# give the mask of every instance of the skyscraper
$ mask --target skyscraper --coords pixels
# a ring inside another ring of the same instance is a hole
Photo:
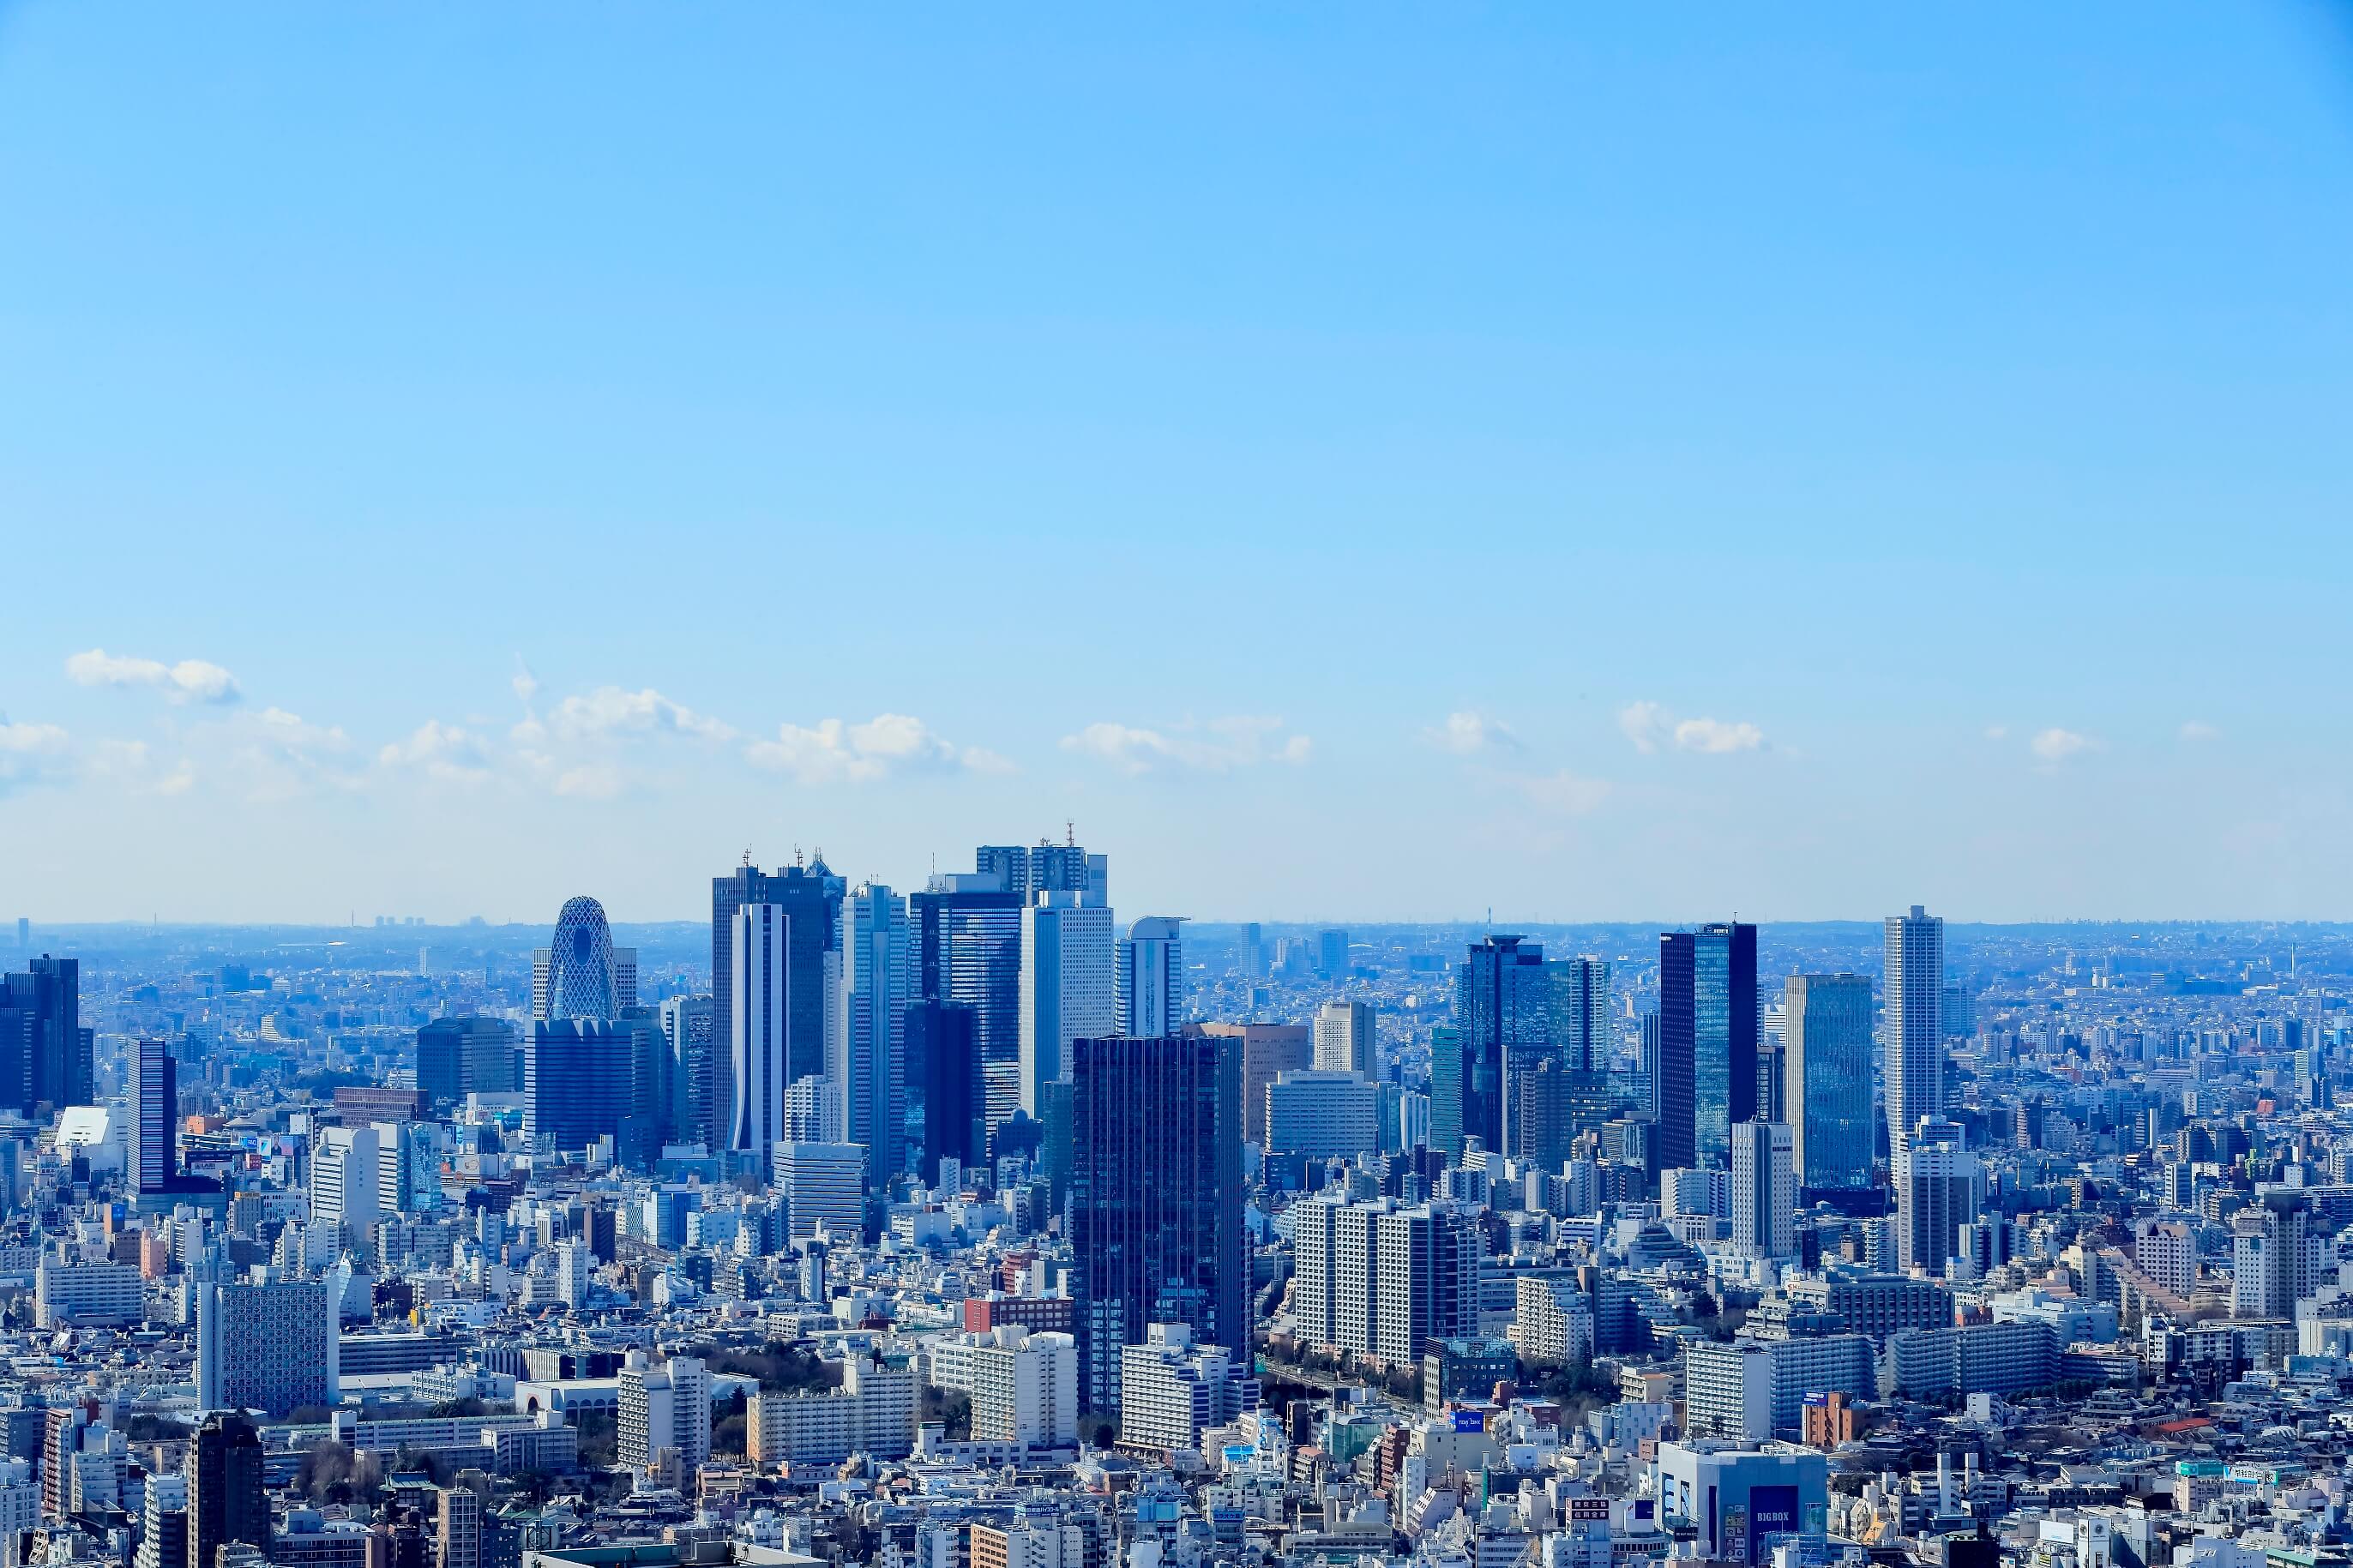
[[[269,1551],[271,1517],[265,1489],[263,1447],[250,1418],[241,1412],[215,1412],[207,1416],[194,1436],[186,1463],[189,1497],[188,1568],[213,1568],[220,1546],[237,1542]]]
[[[885,885],[868,883],[848,895],[841,905],[838,940],[839,997],[835,1012],[836,1047],[829,1070],[841,1099],[846,1140],[867,1146],[869,1185],[881,1186],[903,1169],[906,1095],[903,1010],[913,998],[914,982],[904,900]]]
[[[1345,974],[1349,968],[1349,933],[1343,929],[1325,929],[1317,932],[1317,972],[1323,978],[1336,979]]]
[[[910,896],[910,923],[919,997],[956,1003],[971,1007],[983,1074],[986,1128],[990,1133],[1020,1106],[1019,1063],[1022,898],[1006,888],[999,873],[934,874],[924,892]]]
[[[1185,1321],[1205,1343],[1250,1346],[1249,1265],[1241,1217],[1240,1064],[1235,1041],[1195,1031],[1176,1037],[1082,1038],[1072,1044],[1073,1146],[1070,1201],[1082,1396],[1089,1408],[1106,1415],[1119,1409],[1121,1350],[1143,1340],[1149,1322]]]
[[[373,1126],[332,1126],[322,1129],[311,1152],[309,1201],[311,1222],[346,1241],[361,1240],[381,1219],[378,1135]]]
[[[533,1021],[583,1018],[612,1019],[636,1002],[637,951],[614,947],[603,905],[592,897],[575,897],[563,905],[550,947],[534,952],[533,1013]]]
[[[130,1163],[131,1177],[142,1195],[165,1192],[177,1173],[175,1134],[177,1120],[176,1066],[164,1041],[142,1037],[133,1042],[128,1050],[131,1081],[129,1129],[132,1142]]]
[[[1615,1053],[1610,963],[1606,959],[1588,955],[1551,961],[1546,965],[1551,981],[1550,1029],[1554,1049],[1568,1068],[1583,1071],[1608,1071]]]
[[[670,1119],[664,1136],[672,1141],[714,1146],[723,1128],[713,1128],[709,1092],[716,1076],[712,1060],[715,999],[709,995],[667,997],[658,1006],[657,1016],[670,1079],[667,1098]]]
[[[1320,1071],[1352,1071],[1370,1081],[1377,1077],[1375,1012],[1371,1004],[1357,1000],[1333,1000],[1321,1004],[1314,1020],[1314,1067]]]
[[[513,1025],[502,1018],[462,1016],[435,1019],[419,1027],[417,1034],[417,1087],[435,1106],[460,1101],[472,1093],[514,1093],[520,1089]]]
[[[1100,907],[1108,906],[1107,856],[1089,853],[1072,840],[1058,846],[1043,838],[1035,846],[983,846],[976,850],[976,871],[983,875],[997,875],[1001,886],[1017,896],[1025,906],[1035,902],[1039,892],[1065,892],[1080,896],[1085,902]]]
[[[1915,1126],[1904,1154],[1895,1162],[1897,1262],[1900,1269],[1921,1268],[1932,1274],[1942,1274],[1956,1251],[1959,1228],[1978,1219],[1986,1184],[1983,1167],[1978,1157],[1966,1150],[1961,1128],[1941,1117],[1928,1117]]]
[[[1113,921],[1110,909],[1082,903],[1082,894],[1047,889],[1023,912],[1022,965],[1019,988],[1021,1109],[1035,1119],[1045,1116],[1045,1086],[1068,1077],[1066,1067],[1071,1042],[1079,1038],[1109,1037],[1115,1029],[1113,987]]]
[[[1507,1101],[1515,1074],[1527,1071],[1550,1052],[1550,1004],[1542,947],[1516,935],[1492,935],[1472,946],[1457,973],[1455,1020],[1461,1057],[1460,1131],[1463,1138],[1478,1137],[1490,1152],[1509,1154]]]
[[[1866,976],[1841,974],[1791,974],[1787,982],[1783,1031],[1784,1102],[1792,1129],[1794,1162],[1801,1186],[1819,1188],[1857,1188],[1871,1185],[1873,1144],[1872,1050],[1872,986]]]
[[[986,1092],[973,1008],[957,1003],[926,1000],[905,1008],[902,1026],[908,1058],[919,1070],[923,1107],[923,1149],[921,1173],[926,1185],[937,1185],[942,1158],[956,1159],[968,1170],[978,1166],[986,1157]]]
[[[1944,1047],[1941,1016],[1943,981],[1943,927],[1941,918],[1926,916],[1922,906],[1914,905],[1908,915],[1889,917],[1884,921],[1885,1098],[1892,1153],[1899,1163],[1920,1120],[1943,1114]]]
[[[1736,1248],[1750,1256],[1776,1259],[1795,1254],[1795,1217],[1799,1195],[1793,1157],[1793,1130],[1784,1122],[1751,1119],[1732,1128],[1731,1173],[1732,1239]]]
[[[1756,970],[1756,927],[1743,923],[1715,923],[1690,932],[1662,933],[1659,1079],[1661,1167],[1725,1169],[1729,1163],[1731,1126],[1755,1117],[1761,1019]]]
[[[259,1410],[276,1416],[309,1405],[333,1406],[340,1398],[339,1289],[331,1280],[280,1279],[272,1274],[250,1283],[201,1283],[195,1286],[198,1405],[203,1410]]]
[[[1176,1032],[1185,1021],[1185,984],[1179,917],[1147,917],[1134,922],[1116,944],[1114,970],[1114,1033],[1139,1037],[1156,1037]]]
[[[797,975],[790,949],[792,917],[783,906],[764,901],[741,904],[732,912],[728,988],[722,1006],[714,997],[714,1019],[723,1013],[731,1020],[732,1119],[726,1142],[728,1150],[765,1156],[785,1135],[784,1100],[791,1075],[787,1046],[790,1022],[796,1016],[790,987]]]
[[[80,1026],[79,1013],[79,960],[42,955],[30,960],[25,972],[0,975],[0,1104],[37,1118],[42,1107],[52,1109],[92,1103],[92,1031]]]
[[[831,992],[827,963],[838,934],[838,910],[847,885],[828,868],[819,854],[806,868],[798,864],[769,873],[747,864],[712,881],[712,1081],[701,1101],[709,1106],[709,1123],[722,1139],[735,1124],[730,1048],[735,1037],[732,1008],[736,989],[733,982],[734,914],[746,904],[771,904],[781,912],[785,930],[786,1009],[782,1037],[784,1083],[824,1074],[828,1051]]]
[[[601,1136],[612,1135],[618,1156],[624,1138],[623,1121],[634,1113],[637,1033],[629,1025],[614,1021],[578,1019],[534,1023],[532,1042],[525,1055],[524,1131],[527,1139],[545,1139],[557,1152],[576,1152],[593,1146]]]

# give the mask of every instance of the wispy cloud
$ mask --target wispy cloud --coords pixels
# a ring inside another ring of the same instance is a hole
[[[805,784],[871,782],[902,772],[1010,772],[1011,764],[996,753],[980,748],[960,747],[938,735],[919,719],[904,714],[884,713],[860,723],[828,718],[812,727],[781,724],[775,739],[754,742],[744,749],[745,758],[756,766],[787,774]]]
[[[1683,751],[1704,754],[1724,754],[1764,749],[1767,742],[1762,731],[1755,722],[1721,721],[1709,716],[1678,720],[1659,702],[1645,700],[1630,702],[1619,710],[1619,729],[1639,751],[1649,755],[1668,745]]]
[[[173,702],[229,703],[237,700],[241,692],[228,669],[201,659],[185,659],[171,664],[151,658],[110,655],[102,648],[94,648],[69,656],[66,661],[66,674],[79,684],[94,687],[144,688],[159,691]]]
[[[1281,718],[1263,716],[1230,716],[1163,730],[1104,721],[1094,722],[1060,741],[1062,749],[1098,758],[1134,775],[1167,769],[1222,773],[1268,763],[1302,766],[1311,759],[1314,742],[1306,734],[1286,733]]]
[[[2214,725],[2197,720],[2184,721],[2179,727],[2178,736],[2180,741],[2193,743],[2209,742],[2218,738],[2221,732]]]
[[[490,776],[489,758],[479,738],[463,728],[428,720],[402,740],[384,746],[376,757],[381,767],[419,770],[431,778],[452,783],[476,784]]]
[[[62,773],[68,763],[69,737],[63,728],[48,723],[12,722],[0,714],[0,795],[17,787],[55,778]]]
[[[650,688],[633,692],[608,685],[587,694],[566,697],[551,714],[551,727],[560,737],[575,740],[638,735],[676,734],[719,742],[733,740],[738,732],[725,723],[677,703]]]
[[[541,683],[522,658],[519,655],[515,660],[516,669],[510,680],[511,687],[519,700],[530,703],[541,689]]]
[[[1472,755],[1489,751],[1517,751],[1521,749],[1517,735],[1501,721],[1474,710],[1460,710],[1449,714],[1441,725],[1425,728],[1422,732],[1425,742],[1457,755]]]
[[[2102,742],[2097,739],[2080,732],[2055,726],[2039,731],[2029,742],[2030,750],[2037,759],[2047,764],[2056,764],[2084,752],[2100,749]]]

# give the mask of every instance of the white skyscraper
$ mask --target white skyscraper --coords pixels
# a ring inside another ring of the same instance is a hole
[[[1884,1003],[1885,1098],[1892,1153],[1899,1163],[1921,1118],[1942,1115],[1944,1045],[1941,1023],[1943,976],[1943,929],[1941,918],[1926,916],[1922,906],[1914,905],[1908,914],[1884,920]]]
[[[655,1364],[641,1349],[629,1352],[618,1382],[617,1457],[621,1464],[642,1470],[666,1450],[675,1451],[681,1468],[690,1474],[710,1458],[712,1415],[710,1378],[703,1361],[678,1356]]]
[[[281,1279],[273,1271],[258,1271],[252,1283],[201,1284],[196,1287],[197,1398],[200,1409],[259,1409],[279,1416],[305,1405],[334,1405],[340,1397],[339,1283],[336,1274],[317,1281]]]
[[[382,1213],[379,1140],[374,1126],[323,1128],[312,1153],[310,1190],[311,1225],[349,1240],[357,1240],[379,1222]]]
[[[1377,1076],[1375,1012],[1371,1005],[1363,1001],[1335,1000],[1321,1004],[1314,1021],[1314,1065],[1316,1071],[1353,1071],[1369,1081]]]
[[[1048,890],[1024,910],[1019,1000],[1020,1107],[1034,1119],[1044,1116],[1045,1086],[1068,1078],[1072,1039],[1110,1037],[1116,1033],[1113,991],[1113,918],[1111,910],[1084,903],[1084,894]]]
[[[726,1145],[731,1151],[765,1155],[785,1135],[788,966],[786,946],[788,914],[783,907],[767,902],[743,905],[733,916],[732,969],[730,977],[733,1115]]]
[[[1148,917],[1134,922],[1116,946],[1114,990],[1114,1032],[1136,1037],[1156,1037],[1175,1033],[1185,1020],[1184,979],[1179,917]]]
[[[847,1141],[865,1145],[870,1152],[869,1183],[880,1184],[899,1172],[904,1161],[905,1080],[902,1009],[915,998],[905,900],[885,886],[868,883],[847,895],[840,904],[839,932],[839,991],[828,1068]]]
[[[1942,1275],[1955,1253],[1959,1228],[1979,1218],[1985,1188],[1985,1172],[1978,1158],[1966,1150],[1963,1131],[1957,1123],[1932,1116],[1916,1125],[1895,1168],[1897,1268],[1907,1270],[1918,1266],[1932,1275]]]
[[[1732,1130],[1731,1215],[1733,1246],[1747,1255],[1772,1258],[1788,1258],[1796,1252],[1795,1216],[1798,1202],[1792,1129],[1785,1122],[1752,1121],[1736,1124]]]

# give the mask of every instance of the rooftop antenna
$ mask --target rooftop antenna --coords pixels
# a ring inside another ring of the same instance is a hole
[[[1066,847],[1075,847],[1074,821],[1066,819]]]
[[[800,868],[803,863],[801,848],[797,842],[793,847],[793,863],[796,868]]]
[[[740,864],[744,868],[749,868],[753,863],[753,857],[752,848],[748,844],[744,850]]]

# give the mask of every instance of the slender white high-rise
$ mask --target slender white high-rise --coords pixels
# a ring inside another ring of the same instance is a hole
[[[1114,989],[1114,1029],[1117,1034],[1137,1037],[1160,1037],[1176,1032],[1184,1020],[1185,1005],[1180,917],[1147,917],[1134,922],[1117,944]]]
[[[833,1038],[827,1068],[848,1142],[866,1146],[870,1182],[880,1184],[897,1173],[904,1159],[905,1087],[903,1008],[916,998],[905,900],[885,886],[869,883],[849,893],[841,902],[838,926],[839,994],[832,1013]]]
[[[1336,1000],[1322,1003],[1314,1020],[1314,1065],[1316,1071],[1350,1071],[1369,1081],[1377,1077],[1375,1012],[1371,1004],[1357,1000]]]
[[[746,903],[732,918],[730,1000],[733,1109],[727,1147],[733,1152],[759,1153],[764,1163],[771,1148],[784,1138],[789,973],[786,942],[789,916],[784,907],[769,903]]]
[[[1084,893],[1049,890],[1038,893],[1034,903],[1023,910],[1019,1007],[1020,1108],[1033,1118],[1044,1118],[1047,1086],[1069,1079],[1071,1040],[1110,1037],[1116,1033],[1113,992],[1113,922],[1112,910],[1086,903]]]
[[[1921,1119],[1942,1114],[1945,1044],[1942,1037],[1943,927],[1941,918],[1926,916],[1922,906],[1914,905],[1908,915],[1888,917],[1883,923],[1885,968],[1883,1028],[1886,1103],[1892,1155],[1899,1164]]]

